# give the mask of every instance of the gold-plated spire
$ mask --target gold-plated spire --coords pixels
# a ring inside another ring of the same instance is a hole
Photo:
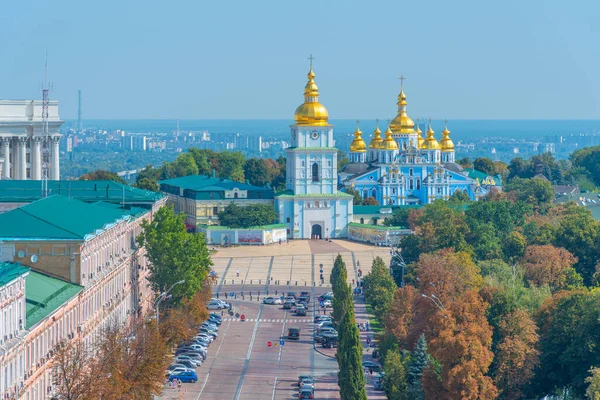
[[[371,149],[378,149],[382,148],[383,140],[381,137],[381,132],[378,126],[379,119],[376,119],[376,127],[373,133],[373,137],[369,145],[370,150]]]
[[[393,133],[390,127],[390,123],[388,120],[388,127],[385,133],[386,138],[383,141],[382,149],[387,150],[398,150],[399,148],[397,143],[393,137],[392,138],[392,133]]]
[[[454,151],[454,145],[453,141],[449,138],[450,132],[448,128],[447,129],[447,124],[448,120],[444,120],[444,130],[440,133],[442,133],[442,139],[440,140],[441,150],[443,152],[449,152]]]
[[[399,78],[401,82],[401,91],[398,97],[398,113],[396,117],[392,120],[390,127],[394,135],[395,134],[402,134],[415,133],[413,120],[407,115],[406,107],[407,105],[406,96],[403,90],[403,81],[406,79],[402,74]]]
[[[318,98],[319,94],[318,87],[314,80],[315,76],[312,67],[312,62],[314,58],[311,53],[309,58],[310,62],[310,69],[307,75],[308,81],[305,87],[304,94],[304,103],[297,108],[294,116],[296,125],[311,126],[328,126],[328,113],[326,108],[320,103]]]
[[[423,144],[425,140],[422,136],[422,132],[420,128],[420,121],[421,120],[417,119],[417,126],[416,131],[418,135],[417,140],[418,138],[418,142],[417,147],[418,149],[422,148]]]
[[[362,135],[362,131],[360,130],[359,125],[360,121],[358,119],[357,122],[357,127],[354,133],[354,138],[350,146],[350,151],[353,152],[366,152],[366,145],[364,141],[361,136]]]
[[[429,120],[429,128],[426,133],[427,133],[427,140],[426,138],[423,144],[422,149],[427,150],[440,150],[440,146],[438,142],[434,137],[434,132],[431,125],[431,117]]]

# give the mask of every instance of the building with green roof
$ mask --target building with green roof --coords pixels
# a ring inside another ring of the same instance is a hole
[[[49,179],[47,192],[48,196],[59,195],[90,203],[101,201],[109,203],[125,205],[125,207],[135,207],[149,209],[166,195],[136,188],[109,180],[88,181],[84,180],[54,181]],[[0,213],[10,210],[15,208],[44,198],[41,181],[27,180],[0,180]]]
[[[198,226],[205,225],[218,225],[218,212],[223,211],[226,206],[233,202],[241,206],[253,204],[273,204],[274,192],[270,187],[260,187],[227,179],[204,175],[192,175],[188,176],[158,181],[161,191],[168,195],[168,204],[173,206],[176,213],[185,213],[187,229],[195,231]]]

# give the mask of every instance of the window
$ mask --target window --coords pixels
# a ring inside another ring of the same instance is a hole
[[[419,190],[421,189],[421,183],[419,178],[417,178],[416,183],[416,189]]]
[[[313,163],[312,168],[312,182],[318,182],[320,181],[319,172],[319,167],[318,163]]]
[[[234,194],[234,198],[237,199],[238,198],[238,194],[236,191]]]
[[[66,246],[53,246],[52,251],[53,251],[53,255],[66,255]]]
[[[315,201],[315,208],[318,208],[319,206],[319,201]]]
[[[377,197],[377,193],[376,189],[372,189],[372,197],[376,198]]]
[[[413,190],[414,186],[414,182],[413,179],[410,179],[409,182],[409,190]]]
[[[217,215],[218,213],[218,207],[213,207],[213,215]]]
[[[396,189],[394,188],[392,188],[392,194],[396,194]]]
[[[365,189],[363,192],[363,198],[365,198],[365,199],[369,197],[368,192],[369,191]]]
[[[410,168],[409,171],[409,175],[412,176],[413,176],[413,171],[414,173],[413,168]]]
[[[290,234],[290,230],[288,227],[287,232],[288,236]]]
[[[332,161],[330,160],[327,161],[327,166],[330,167],[331,167],[332,163]]]
[[[209,195],[211,199],[214,198],[214,192],[210,192],[210,194]]]
[[[288,216],[286,219],[286,223],[290,223],[290,219]]]
[[[303,161],[301,161],[301,167],[304,167],[305,166],[305,162]]]
[[[361,224],[364,224],[364,218],[361,218],[360,221]]]

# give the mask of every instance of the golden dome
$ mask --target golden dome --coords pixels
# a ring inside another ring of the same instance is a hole
[[[369,145],[370,150],[371,149],[379,149],[381,148],[383,143],[383,139],[381,137],[381,132],[378,126],[378,120],[377,123],[376,128],[373,133],[373,137]]]
[[[307,78],[308,76],[308,81],[305,87],[304,94],[304,103],[297,107],[294,117],[296,125],[315,126],[328,126],[328,111],[323,105],[319,103],[318,98],[319,95],[318,88],[314,80],[315,75],[312,69],[312,63]]]
[[[398,104],[398,113],[396,117],[391,121],[390,128],[394,134],[398,134],[415,133],[413,120],[407,115],[406,108],[407,103],[406,100],[406,96],[402,88],[398,98],[397,106]]]
[[[381,148],[385,150],[398,150],[399,148],[397,143],[393,137],[392,136],[392,132],[390,128],[390,126],[388,126],[388,128],[385,133],[386,137],[383,141],[382,146]]]
[[[417,140],[418,138],[418,143],[417,147],[418,149],[422,148],[423,144],[425,140],[422,136],[422,132],[419,125],[419,120],[417,120],[417,126],[416,131],[418,135]]]
[[[357,125],[357,128],[354,133],[354,138],[350,146],[350,151],[353,152],[366,152],[366,145],[364,141],[361,137],[362,133]]]
[[[442,138],[440,141],[441,148],[442,152],[449,152],[454,151],[454,145],[453,141],[449,138],[450,132],[447,127],[447,121],[445,121],[445,125],[444,130],[440,133],[442,134]]]
[[[440,150],[440,145],[436,139],[434,137],[434,132],[430,123],[427,133],[427,138],[424,142],[422,146],[422,149],[427,150]]]

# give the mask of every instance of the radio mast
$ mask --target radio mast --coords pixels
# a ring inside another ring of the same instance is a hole
[[[48,125],[49,95],[53,85],[47,81],[47,51],[46,53],[44,76],[44,81],[42,85],[42,122],[43,126],[42,143],[42,198],[46,198],[48,195],[49,161],[50,155],[50,139]]]

